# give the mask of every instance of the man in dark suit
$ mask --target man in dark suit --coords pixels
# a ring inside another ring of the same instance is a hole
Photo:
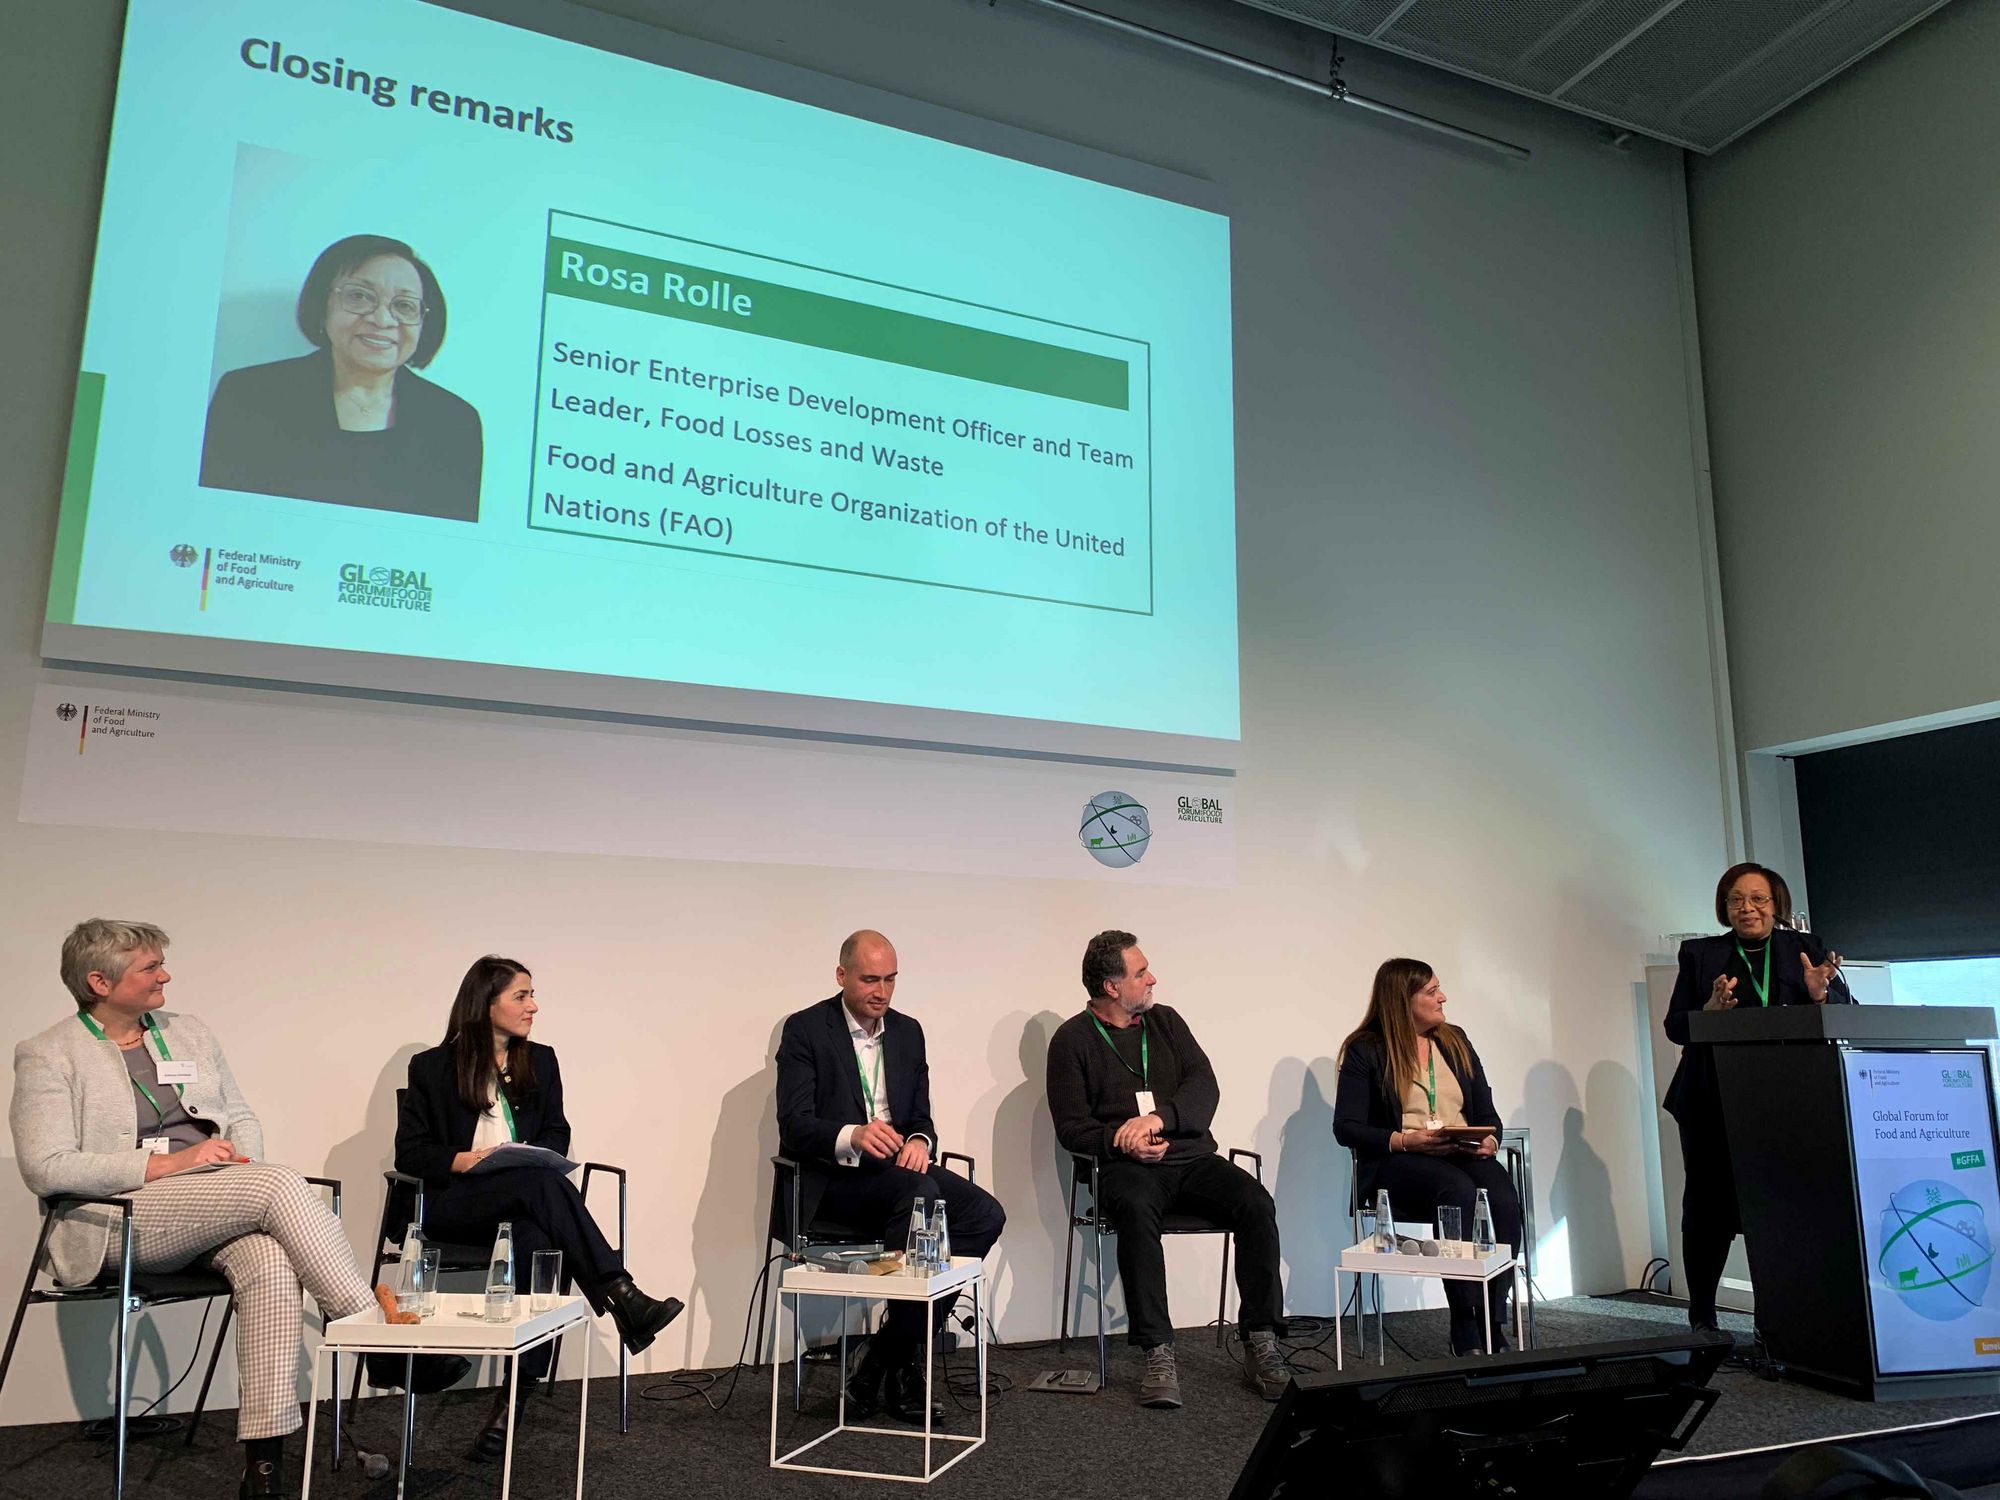
[[[892,1246],[902,1244],[913,1202],[943,1198],[954,1256],[984,1256],[999,1237],[1006,1215],[996,1199],[971,1183],[937,1165],[924,1035],[917,1021],[890,1009],[898,977],[896,950],[881,933],[865,929],[849,936],[841,946],[835,975],[841,992],[787,1018],[778,1049],[777,1115],[782,1149],[800,1164],[800,1219],[808,1227],[817,1219],[861,1228]],[[884,1409],[905,1421],[923,1420],[925,1321],[922,1303],[893,1301],[848,1384],[849,1409],[862,1418]]]

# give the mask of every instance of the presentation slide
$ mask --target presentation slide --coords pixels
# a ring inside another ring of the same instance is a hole
[[[740,722],[759,723],[755,693],[1234,741],[1239,736],[1228,219],[1187,199],[1064,170],[410,0],[359,0],[338,6],[131,0],[53,576],[48,653],[131,662],[118,633],[279,647],[288,674],[316,682],[315,652],[486,665],[740,691]]]
[[[1844,1055],[1878,1374],[2000,1368],[2000,1300],[1993,1289],[1993,1234],[2000,1221],[2000,1169],[1996,1169],[1994,1120],[1987,1054],[1981,1050],[1935,1051],[1849,1050]]]

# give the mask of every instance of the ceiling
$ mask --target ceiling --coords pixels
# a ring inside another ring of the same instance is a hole
[[[1944,4],[1947,0],[1236,0],[1244,4],[1453,71],[1702,153],[1715,152]]]

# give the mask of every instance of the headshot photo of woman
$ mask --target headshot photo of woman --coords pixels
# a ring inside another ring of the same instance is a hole
[[[431,267],[404,241],[377,235],[353,235],[337,241],[320,253],[304,280],[296,302],[295,323],[315,353],[230,371],[222,377],[209,405],[200,474],[202,486],[465,521],[477,520],[483,458],[481,418],[469,403],[421,375],[444,343],[447,323],[445,295]]]

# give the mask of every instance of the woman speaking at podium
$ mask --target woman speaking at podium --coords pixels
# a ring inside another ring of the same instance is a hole
[[[1689,1296],[1689,1322],[1697,1331],[1717,1331],[1716,1292],[1730,1247],[1742,1226],[1711,1047],[1689,1042],[1688,1015],[1698,1010],[1716,1011],[1751,1006],[1851,1003],[1853,999],[1839,974],[1840,956],[1828,953],[1807,933],[1793,929],[1791,895],[1781,874],[1747,861],[1724,871],[1715,890],[1715,915],[1725,934],[1685,941],[1679,950],[1679,971],[1664,1025],[1667,1037],[1684,1049],[1663,1105],[1678,1123],[1685,1173],[1682,1227],[1683,1270]]]
[[[435,1240],[477,1245],[493,1238],[501,1221],[511,1222],[517,1282],[524,1278],[533,1250],[561,1249],[565,1276],[573,1279],[596,1312],[610,1314],[626,1347],[636,1355],[683,1309],[679,1299],[652,1300],[635,1286],[618,1252],[605,1240],[573,1182],[546,1157],[513,1163],[495,1154],[514,1144],[539,1147],[566,1158],[571,1138],[556,1053],[528,1038],[538,1011],[531,974],[514,960],[488,955],[468,968],[454,1000],[443,1044],[412,1056],[400,1105],[396,1142],[396,1168],[426,1181],[425,1235]],[[474,1447],[476,1456],[498,1458],[505,1447],[504,1387],[501,1402]],[[524,1395],[547,1368],[553,1344],[522,1357],[517,1390]]]

